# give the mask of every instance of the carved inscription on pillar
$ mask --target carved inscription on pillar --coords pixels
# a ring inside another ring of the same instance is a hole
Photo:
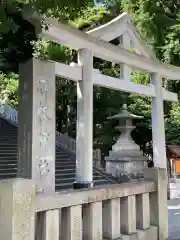
[[[18,150],[19,154],[18,167],[19,176],[25,178],[32,178],[36,184],[36,192],[43,192],[49,194],[55,191],[55,66],[53,62],[43,61],[36,59],[29,59],[27,62],[20,64],[19,98],[19,113],[18,144]]]
[[[36,68],[36,77],[33,92],[34,90],[35,96],[33,107],[34,114],[36,115],[33,125],[36,132],[36,139],[33,141],[37,143],[34,146],[34,153],[36,161],[35,166],[37,167],[35,168],[37,183],[37,192],[43,192],[48,194],[55,191],[55,79],[54,64],[49,62],[45,62],[41,61],[38,68]]]
[[[51,165],[53,160],[53,156],[49,156],[48,153],[48,145],[49,139],[51,136],[51,132],[47,129],[48,125],[48,121],[52,120],[51,116],[48,115],[48,108],[53,106],[48,106],[48,99],[47,101],[48,95],[48,87],[49,81],[45,79],[40,79],[37,83],[37,89],[40,100],[39,99],[39,104],[37,113],[40,129],[39,139],[40,141],[40,147],[41,151],[38,151],[41,153],[40,156],[36,156],[38,164],[37,165],[40,183],[40,185],[44,182],[44,177],[45,179],[49,173],[50,175]],[[40,192],[44,192],[43,184],[42,184],[42,188],[38,187],[37,191]],[[44,155],[41,154],[43,153]]]

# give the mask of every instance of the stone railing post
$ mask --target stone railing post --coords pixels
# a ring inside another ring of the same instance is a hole
[[[35,225],[34,227],[35,212],[33,208],[33,203],[35,199],[35,187],[32,180],[26,179],[19,179],[11,179],[0,182],[0,238],[6,240],[34,240]]]
[[[153,168],[145,171],[145,179],[148,180],[155,181],[156,183],[157,188],[156,192],[150,193],[150,224],[153,225],[157,226],[159,230],[158,234],[159,236],[158,240],[167,240],[168,238],[168,216],[167,197],[167,173],[166,169],[157,168]]]
[[[95,164],[97,167],[101,167],[101,150],[99,149],[94,149],[93,153],[93,157],[95,162]]]

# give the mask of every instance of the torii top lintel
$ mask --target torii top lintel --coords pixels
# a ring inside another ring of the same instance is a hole
[[[43,18],[38,16],[34,13],[35,14],[29,13],[24,11],[24,18],[30,22],[35,25],[38,33],[43,38],[74,49],[87,49],[90,51],[92,51],[94,56],[111,62],[117,63],[121,63],[126,64],[133,68],[142,70],[143,71],[151,73],[156,73],[161,77],[165,77],[174,80],[180,80],[180,67],[178,67],[162,63],[153,56],[152,51],[149,54],[149,56],[141,55],[134,53],[122,48],[115,46],[104,40],[98,37],[92,36],[92,32],[88,34],[72,27],[66,24],[61,23],[56,19]],[[45,24],[48,24],[48,28],[41,28],[42,19]],[[117,20],[112,20],[108,25],[112,22],[117,22],[122,18],[118,17]],[[133,30],[133,33],[137,36],[138,32]],[[129,17],[123,14],[124,19]],[[148,46],[143,45],[144,48],[148,49]],[[127,27],[132,29],[132,24]],[[93,35],[98,31],[94,31]],[[148,51],[144,51],[146,54],[149,50]],[[103,29],[103,26],[100,28]]]
[[[145,41],[143,41],[137,29],[133,24],[131,16],[125,12],[124,12],[118,16],[107,23],[103,25],[97,27],[87,32],[89,34],[95,37],[97,37],[105,41],[110,41],[121,36],[122,35],[126,32],[139,50],[143,51],[143,55],[148,58],[150,58],[158,61],[155,54],[151,48],[147,45]]]

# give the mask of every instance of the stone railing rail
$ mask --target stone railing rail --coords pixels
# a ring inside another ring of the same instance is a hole
[[[64,134],[56,131],[56,145],[60,147],[65,150],[69,151],[70,153],[75,154],[76,152],[76,141],[73,139],[69,137],[67,133]],[[17,125],[18,121],[18,111],[13,108],[7,104],[2,102],[0,104],[0,116],[12,123],[12,124]],[[101,153],[100,149],[97,149],[93,150],[93,155],[94,163],[97,167],[101,167]]]
[[[162,237],[167,234],[164,230],[164,225],[167,215],[167,206],[161,204],[167,196],[167,193],[163,186],[166,180],[165,175],[165,170],[155,169],[146,171],[146,178],[143,182],[135,183],[126,183],[106,186],[90,189],[58,193],[53,193],[49,195],[45,194],[36,194],[33,180],[25,179],[14,179],[6,180],[0,183],[0,198],[1,204],[6,204],[11,207],[11,211],[7,208],[3,209],[0,219],[4,224],[0,224],[0,230],[2,239],[14,240],[15,239],[21,240],[50,239],[57,240],[61,239],[66,240],[99,239],[109,239],[113,240],[118,239],[133,239],[144,240],[151,239],[155,240],[160,239],[167,239]],[[12,196],[12,198],[7,198],[7,196]],[[18,213],[20,208],[21,214]]]
[[[156,191],[156,186],[154,182],[149,181],[137,184],[125,184],[111,185],[108,187],[94,189],[85,191],[75,192],[46,197],[40,196],[36,198],[35,208],[39,215],[44,214],[42,218],[37,221],[36,227],[41,233],[45,233],[53,239],[53,234],[48,226],[44,227],[43,223],[45,220],[49,224],[50,220],[54,223],[53,228],[57,239],[59,239],[59,230],[62,235],[62,239],[66,240],[96,239],[98,240],[103,239],[127,239],[128,235],[132,234],[137,235],[138,231],[137,229],[141,230],[150,229],[150,231],[154,231],[154,239],[157,239],[157,226],[150,226],[150,214],[149,193]],[[146,216],[144,219],[135,214],[137,210],[140,211],[140,215],[144,210]],[[62,227],[63,228],[59,229],[60,222]],[[70,239],[69,235],[73,235]],[[146,235],[148,237],[148,230]]]
[[[17,125],[18,121],[18,112],[10,106],[9,105],[4,103],[0,103],[0,115],[5,119],[16,125]]]

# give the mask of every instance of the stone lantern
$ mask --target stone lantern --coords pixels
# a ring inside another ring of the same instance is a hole
[[[127,110],[127,106],[128,105],[124,104],[121,112],[113,116],[108,118],[109,119],[118,119],[119,121],[119,126],[116,127],[117,130],[121,132],[121,134],[117,141],[112,147],[112,151],[109,152],[109,156],[105,157],[106,165],[106,172],[110,174],[115,177],[120,177],[124,175],[128,176],[129,174],[137,176],[137,172],[138,173],[143,170],[147,167],[147,163],[148,157],[143,155],[143,151],[140,151],[140,147],[135,143],[131,137],[131,131],[136,128],[132,124],[132,120],[135,119],[142,119],[143,117],[132,114]]]

